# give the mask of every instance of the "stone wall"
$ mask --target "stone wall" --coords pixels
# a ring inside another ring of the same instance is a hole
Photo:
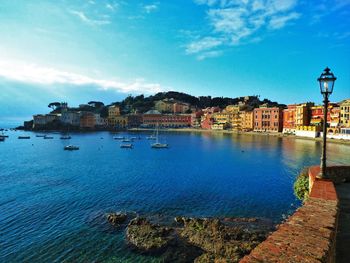
[[[270,262],[335,262],[335,255],[336,237],[339,213],[338,208],[338,199],[335,187],[333,181],[338,183],[350,180],[350,166],[337,166],[326,168],[331,180],[325,180],[317,179],[316,176],[320,170],[318,166],[314,166],[309,168],[310,195],[309,198],[287,221],[282,224],[263,242],[256,247],[250,254],[246,256],[240,261],[241,263]]]

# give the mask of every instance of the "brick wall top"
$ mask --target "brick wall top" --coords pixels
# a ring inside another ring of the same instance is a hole
[[[240,261],[241,263],[270,262],[332,262],[334,257],[335,245],[335,238],[337,225],[338,211],[338,200],[333,182],[323,180],[315,179],[313,185],[309,198],[286,222],[282,224],[263,242],[256,247],[250,254],[246,256]],[[309,173],[313,176],[317,175],[320,170],[316,167],[311,167]]]

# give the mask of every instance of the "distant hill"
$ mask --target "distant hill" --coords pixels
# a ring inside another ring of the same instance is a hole
[[[107,117],[108,113],[108,107],[112,105],[116,105],[120,107],[123,114],[132,113],[144,113],[154,108],[155,102],[166,99],[173,99],[181,102],[188,103],[192,106],[201,109],[209,107],[219,107],[222,109],[229,105],[234,105],[239,103],[245,101],[247,107],[252,109],[258,107],[263,104],[267,104],[270,106],[275,106],[286,107],[286,105],[271,101],[267,99],[260,100],[258,95],[232,98],[226,97],[221,97],[201,96],[197,97],[184,93],[173,91],[162,92],[146,97],[144,95],[132,96],[130,95],[120,102],[115,102],[105,106],[102,102],[90,102],[81,108],[70,108],[70,110],[77,111],[82,110],[100,113],[102,117]],[[60,112],[60,107],[58,107],[52,112]]]

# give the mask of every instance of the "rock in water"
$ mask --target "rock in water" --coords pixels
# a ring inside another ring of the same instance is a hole
[[[127,218],[127,214],[123,213],[110,213],[108,214],[107,215],[107,220],[113,225],[119,225],[125,222]]]
[[[249,254],[250,251],[262,241],[266,238],[267,232],[263,231],[249,230],[243,227],[234,227],[225,225],[218,219],[200,219],[192,218],[189,220],[183,220],[184,224],[184,228],[179,230],[180,236],[185,239],[191,244],[201,248],[208,253],[196,259],[196,262],[225,262],[220,260],[225,259],[229,259],[229,262],[238,262],[244,255]]]
[[[163,227],[158,225],[152,224],[144,218],[138,217],[131,221],[128,225],[126,233],[127,238],[130,244],[142,251],[147,252],[159,252],[166,248],[174,238],[173,234],[174,230],[171,228]]]

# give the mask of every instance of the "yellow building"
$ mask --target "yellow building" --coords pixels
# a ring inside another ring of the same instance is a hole
[[[242,111],[240,115],[241,119],[241,130],[245,131],[249,131],[253,130],[254,126],[254,112],[252,111]]]
[[[350,99],[349,99],[342,101],[340,104],[340,126],[346,128],[350,128]]]
[[[165,100],[160,100],[155,103],[155,110],[156,110],[162,113],[163,112],[169,112],[167,113],[173,112],[174,104],[174,102],[173,101]]]
[[[118,106],[112,105],[114,106],[110,106],[108,109],[108,118],[114,118],[118,116],[120,116],[120,110],[119,106]]]
[[[126,116],[121,116],[121,115],[113,118],[109,118],[108,121],[108,125],[114,128],[122,129],[127,128],[128,124],[128,117]]]
[[[240,109],[241,111],[241,106],[237,105],[228,105],[225,109],[225,113],[229,116],[228,121],[229,119],[229,125],[232,129],[237,130],[241,130],[241,114]]]
[[[213,114],[213,118],[215,122],[215,123],[219,124],[223,124],[225,125],[229,123],[229,115],[225,113],[215,113]]]
[[[311,107],[314,106],[314,103],[305,103],[297,105],[296,104],[296,108],[295,125],[296,127],[309,125],[311,116]]]

